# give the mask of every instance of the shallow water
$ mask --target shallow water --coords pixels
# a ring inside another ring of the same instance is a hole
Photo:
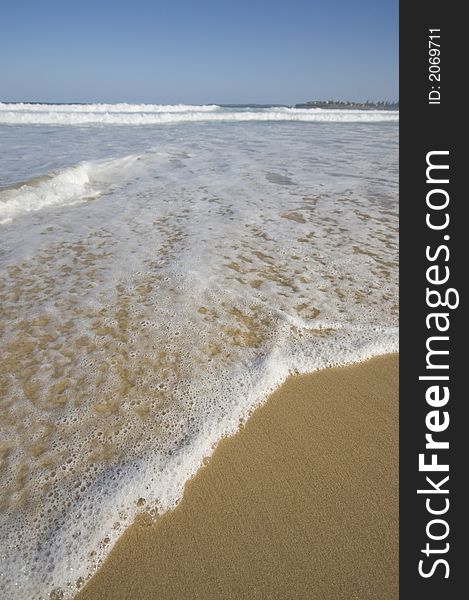
[[[221,436],[232,433],[249,414],[291,372],[305,372],[397,350],[398,125],[387,121],[329,122],[230,118],[228,109],[154,110],[149,115],[222,114],[226,119],[182,122],[81,125],[77,117],[88,109],[17,109],[15,115],[48,114],[64,122],[57,124],[6,124],[0,111],[0,193],[1,411],[0,472],[3,587],[8,598],[41,598],[60,587],[68,598],[75,592],[77,579],[87,578],[137,512],[145,509],[156,515],[177,503],[185,483]],[[92,114],[141,116],[141,109],[108,109]],[[267,109],[244,109],[244,113],[267,114]]]

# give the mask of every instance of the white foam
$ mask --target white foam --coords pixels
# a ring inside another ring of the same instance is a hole
[[[298,109],[285,107],[271,108],[241,108],[237,109],[225,108],[215,105],[196,106],[192,105],[129,105],[125,104],[109,105],[26,105],[4,104],[0,106],[0,124],[83,125],[154,125],[193,122],[225,122],[278,121],[358,123],[397,122],[400,114],[396,111]]]
[[[206,105],[168,104],[164,105],[160,104],[133,104],[125,103],[105,104],[101,103],[95,104],[50,104],[28,103],[0,103],[0,112],[18,112],[39,113],[43,112],[88,113],[158,113],[163,112],[167,113],[180,112],[192,112],[214,111],[221,107],[217,105]]]

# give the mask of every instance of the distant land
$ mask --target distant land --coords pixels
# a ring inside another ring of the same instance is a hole
[[[335,100],[331,100],[323,101],[315,100],[297,104],[296,103],[295,108],[316,108],[339,109],[375,110],[399,110],[399,102],[382,101],[376,102],[372,102],[368,101],[364,102],[339,101]]]

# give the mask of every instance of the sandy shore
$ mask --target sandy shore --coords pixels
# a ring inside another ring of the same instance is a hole
[[[184,498],[173,512],[165,514],[155,525],[143,518],[125,532],[100,570],[77,596],[79,600],[200,600],[251,599],[384,600],[398,598],[398,356],[393,355],[374,359],[359,365],[290,378],[251,418],[239,434],[220,443],[208,464],[186,486]]]

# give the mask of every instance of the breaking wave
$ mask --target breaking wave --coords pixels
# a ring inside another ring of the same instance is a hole
[[[215,122],[279,121],[363,123],[394,122],[399,121],[399,113],[394,111],[303,109],[280,107],[263,108],[253,107],[228,108],[215,105],[189,105],[101,104],[67,105],[27,104],[0,104],[0,124],[79,125],[153,125],[175,123],[217,121]]]
[[[140,157],[136,155],[131,155],[126,157],[105,161],[83,162],[77,165],[23,182],[14,185],[0,191],[0,224],[9,223],[15,218],[26,213],[33,212],[52,206],[70,205],[84,200],[91,199],[113,190],[127,181],[136,170]]]

